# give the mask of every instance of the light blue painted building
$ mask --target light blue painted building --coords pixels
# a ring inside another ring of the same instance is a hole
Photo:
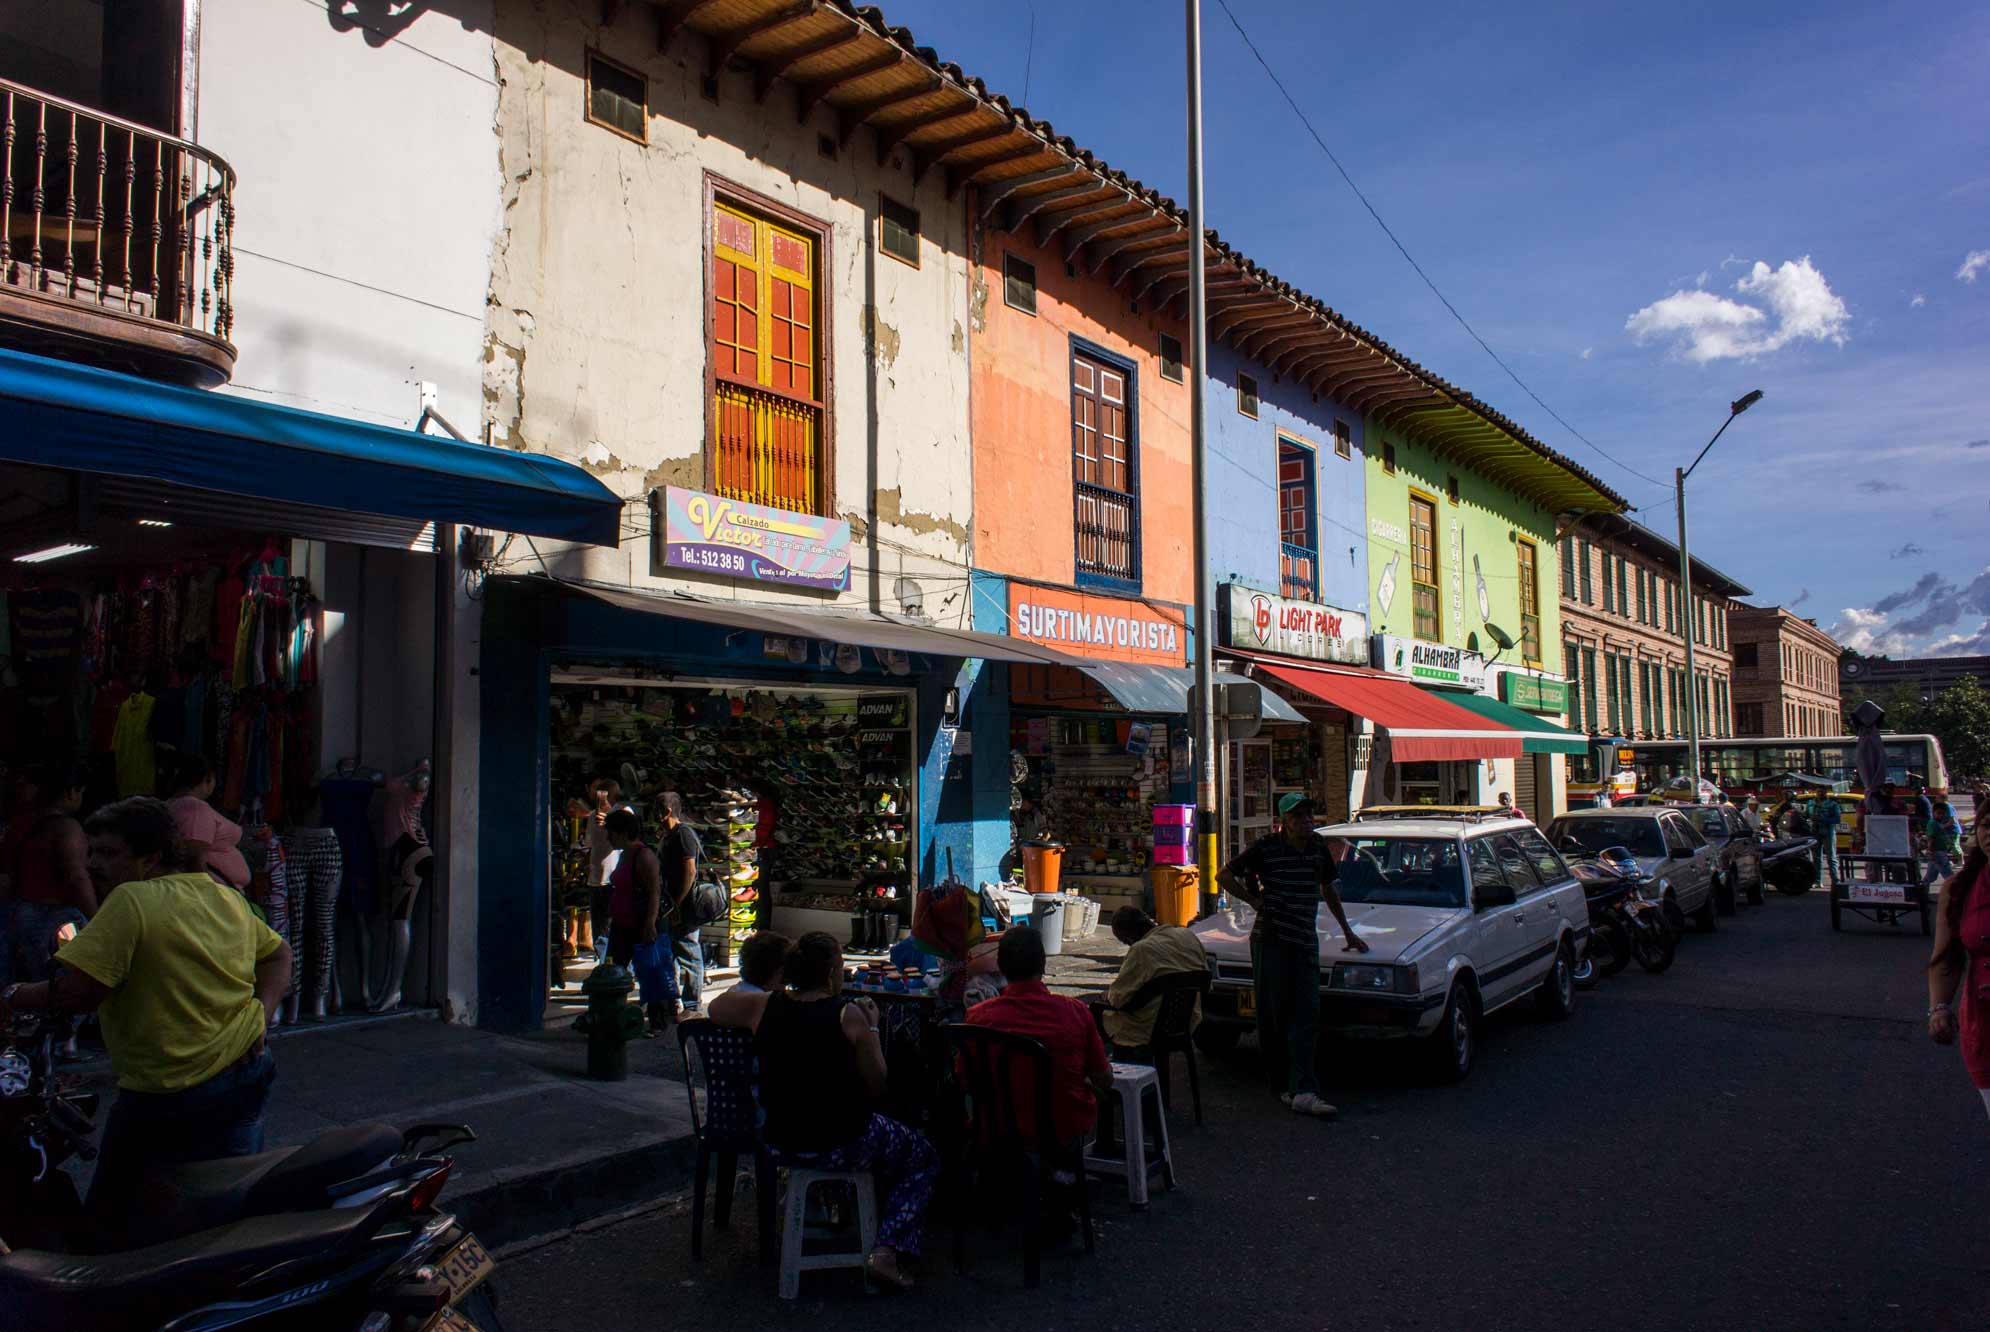
[[[1206,386],[1211,561],[1216,579],[1365,614],[1368,608],[1363,417],[1291,377],[1275,380],[1268,365],[1244,357],[1227,343],[1212,341],[1209,350],[1210,380]],[[1255,410],[1248,390],[1255,386]]]

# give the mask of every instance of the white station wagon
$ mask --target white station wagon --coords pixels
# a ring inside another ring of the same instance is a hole
[[[1366,954],[1345,952],[1339,926],[1322,903],[1318,913],[1321,960],[1322,1029],[1374,1037],[1423,1039],[1434,1073],[1447,1080],[1463,1079],[1475,1060],[1479,1025],[1486,1015],[1531,994],[1547,1017],[1564,1018],[1573,1010],[1575,960],[1589,930],[1585,892],[1544,836],[1528,820],[1490,812],[1392,808],[1363,811],[1355,822],[1318,828],[1315,834],[1338,844],[1338,889],[1351,925],[1371,950]],[[1239,902],[1191,927],[1210,956],[1213,985],[1196,1038],[1206,1050],[1230,1049],[1256,1019],[1250,940],[1255,914]]]

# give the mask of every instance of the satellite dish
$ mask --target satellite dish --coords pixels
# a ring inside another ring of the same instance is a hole
[[[1515,641],[1504,631],[1496,625],[1488,621],[1483,623],[1488,635],[1502,652],[1509,650],[1515,646]]]

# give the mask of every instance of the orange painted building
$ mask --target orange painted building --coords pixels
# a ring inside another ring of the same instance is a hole
[[[1019,233],[977,225],[972,252],[974,326],[970,339],[973,460],[973,563],[981,575],[1179,604],[1193,602],[1188,388],[1182,358],[1183,322],[1145,307],[1134,314],[1131,279],[1113,287],[1110,264],[1090,272],[1091,252],[1081,252],[1067,270],[1068,238],[1054,232],[1043,245],[1027,222]]]

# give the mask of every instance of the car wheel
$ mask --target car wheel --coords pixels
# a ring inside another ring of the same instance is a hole
[[[1455,984],[1449,994],[1443,1016],[1437,1029],[1427,1040],[1431,1071],[1437,1080],[1444,1083],[1460,1083],[1469,1073],[1476,1056],[1478,1014],[1476,1000],[1464,984]]]
[[[1687,919],[1672,893],[1668,891],[1660,901],[1660,913],[1667,927],[1674,936],[1681,936],[1686,932]]]
[[[1692,921],[1700,931],[1708,933],[1714,932],[1717,927],[1717,890],[1711,885],[1700,907],[1693,914]]]
[[[1550,970],[1536,993],[1537,1008],[1544,1017],[1553,1020],[1564,1020],[1572,1014],[1575,1001],[1575,967],[1572,946],[1564,940],[1557,948]]]
[[[1205,1053],[1219,1057],[1234,1053],[1243,1033],[1243,1028],[1226,1023],[1205,1022],[1197,1027],[1193,1038],[1197,1047]]]
[[[1731,917],[1738,914],[1737,891],[1735,885],[1735,874],[1728,872],[1724,872],[1716,876],[1713,887],[1713,898],[1718,914]]]

